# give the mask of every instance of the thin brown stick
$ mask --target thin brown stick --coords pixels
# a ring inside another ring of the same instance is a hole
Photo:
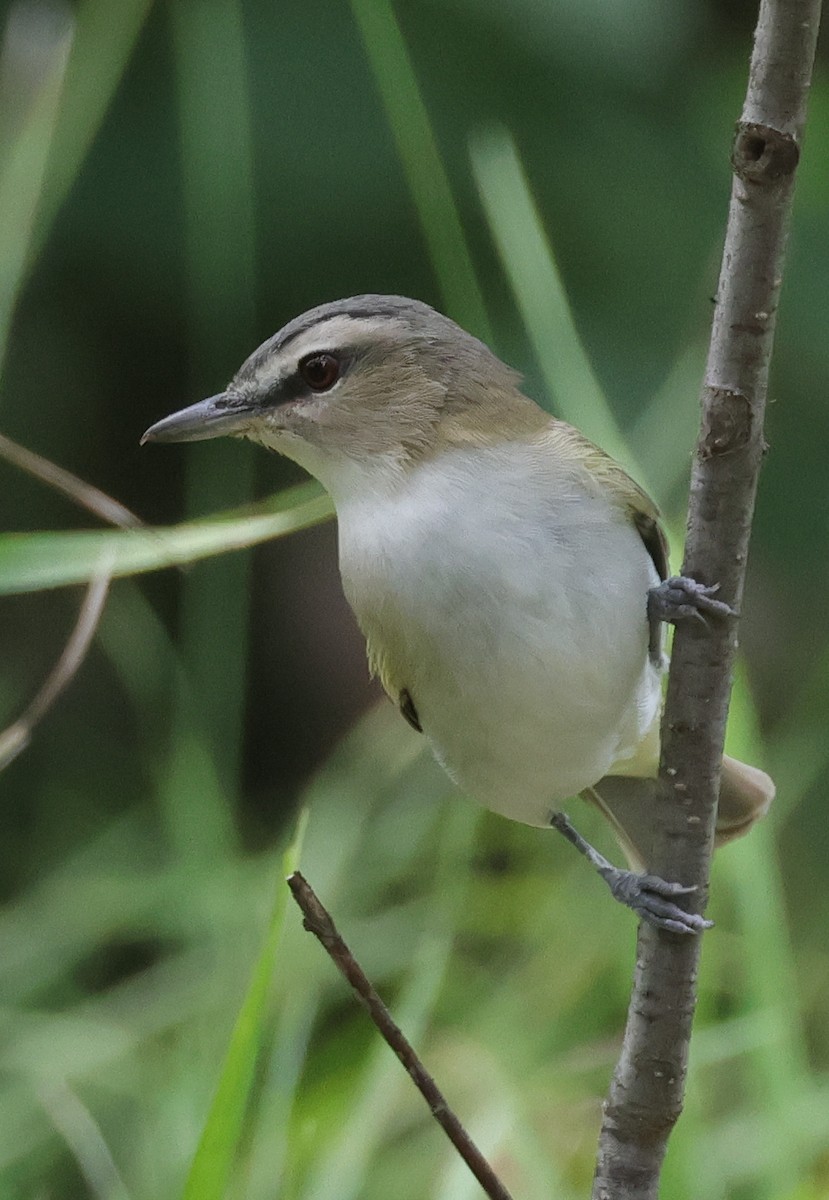
[[[295,871],[287,880],[292,893],[304,916],[303,926],[315,935],[351,986],[358,1000],[367,1010],[371,1019],[384,1039],[394,1052],[424,1098],[431,1112],[475,1177],[490,1200],[510,1200],[510,1196],[468,1134],[393,1018],[339,934],[331,917],[301,873]]]
[[[763,423],[768,375],[789,218],[820,13],[820,0],[761,0],[745,108],[737,127],[732,160],[734,175],[725,246],[702,400],[702,419],[692,478],[684,573],[705,583],[720,583],[719,597],[739,609],[758,476],[764,450]],[[677,937],[644,925],[640,931],[635,979],[623,1047],[605,1108],[593,1194],[594,1200],[655,1200],[667,1139],[681,1111],[701,939]],[[737,643],[736,622],[724,622],[706,632],[688,623],[676,632],[663,722],[660,794],[665,801],[651,869],[663,877],[697,885],[700,909],[706,899],[725,728]]]
[[[100,573],[88,583],[76,623],[55,665],[34,697],[19,718],[0,733],[0,772],[30,744],[34,730],[75,676],[87,655],[102,615],[111,581],[108,569],[102,566]],[[111,497],[53,462],[0,434],[0,458],[63,494],[72,501],[106,522],[124,528],[139,528],[144,524],[136,515]]]
[[[108,569],[103,568],[88,584],[75,626],[55,665],[34,698],[17,720],[0,733],[0,772],[29,745],[35,728],[76,675],[88,652],[102,615],[111,581]],[[128,529],[144,527],[142,520],[113,498],[53,462],[0,434],[0,458],[37,479],[109,524]]]
[[[79,506],[84,508],[105,522],[123,528],[141,528],[144,524],[138,517],[123,505],[99,489],[81,479],[53,462],[17,443],[0,433],[0,458],[31,475],[53,489],[62,493]]]
[[[75,626],[56,663],[39,690],[20,717],[0,733],[0,770],[4,769],[12,760],[28,746],[35,728],[76,675],[88,652],[102,615],[111,581],[107,568],[88,585]]]

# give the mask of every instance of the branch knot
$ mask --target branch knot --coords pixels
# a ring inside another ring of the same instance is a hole
[[[765,184],[794,173],[799,160],[800,152],[798,143],[794,136],[768,125],[752,122],[741,121],[737,123],[731,159],[731,164],[736,175],[745,182],[751,184]]]
[[[751,403],[743,393],[722,388],[711,388],[710,401],[703,409],[701,435],[698,447],[699,459],[705,461],[717,456],[733,453],[747,446],[751,440],[753,415]]]

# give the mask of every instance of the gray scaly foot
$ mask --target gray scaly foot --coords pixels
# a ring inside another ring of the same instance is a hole
[[[695,893],[696,886],[684,886],[678,883],[666,881],[657,876],[616,868],[578,832],[564,813],[557,812],[550,817],[550,825],[561,833],[583,854],[606,883],[615,899],[629,908],[641,919],[659,928],[680,934],[698,934],[714,924],[698,914],[689,912],[674,902],[672,898]]]
[[[706,615],[720,618],[735,617],[737,612],[724,602],[713,598],[719,589],[719,584],[707,586],[687,577],[675,575],[648,591],[648,612],[651,619],[671,623],[690,618],[700,620],[704,623]]]
[[[652,658],[659,659],[661,643],[661,623],[675,624],[686,619],[695,619],[708,626],[707,616],[723,619],[739,615],[729,605],[714,598],[715,594],[719,589],[719,584],[707,586],[685,576],[675,576],[650,589],[647,596],[647,612],[650,629],[649,647]]]
[[[599,870],[599,874],[603,877],[615,899],[630,908],[638,917],[659,928],[681,934],[698,933],[712,927],[713,923],[698,914],[686,911],[670,898],[694,893],[697,889],[693,886],[684,886],[650,874],[639,875],[633,871],[610,867]]]

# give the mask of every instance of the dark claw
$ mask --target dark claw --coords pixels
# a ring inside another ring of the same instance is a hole
[[[692,894],[698,890],[697,885],[683,885],[677,882],[664,880],[660,877],[649,874],[634,875],[640,886],[663,897],[669,897],[686,894]]]
[[[714,925],[699,914],[688,912],[671,901],[670,897],[688,894],[697,890],[695,886],[686,886],[651,875],[640,875],[630,871],[609,867],[600,871],[615,899],[629,907],[638,917],[659,928],[682,934],[697,934]]]

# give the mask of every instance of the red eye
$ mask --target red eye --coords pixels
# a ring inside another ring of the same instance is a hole
[[[298,367],[301,377],[313,391],[326,391],[338,380],[340,373],[340,360],[332,354],[326,353],[318,353],[306,357],[299,362]]]

